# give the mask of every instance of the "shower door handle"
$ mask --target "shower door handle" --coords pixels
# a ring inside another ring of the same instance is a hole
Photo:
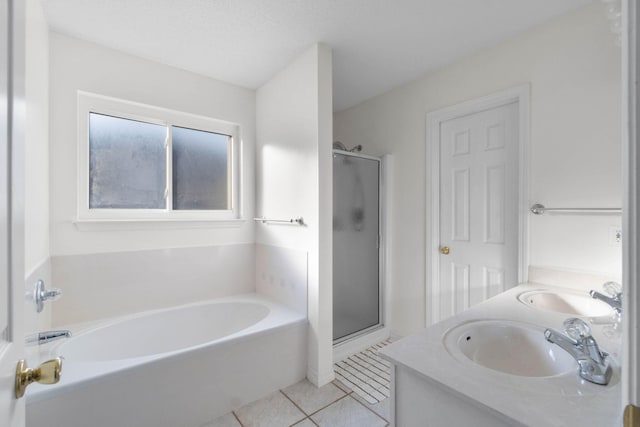
[[[450,248],[447,246],[444,246],[440,247],[440,253],[444,255],[448,255],[450,252]]]

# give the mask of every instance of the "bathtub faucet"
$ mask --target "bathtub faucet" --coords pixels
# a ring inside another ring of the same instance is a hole
[[[28,335],[25,339],[25,344],[43,344],[52,341],[64,338],[69,338],[73,334],[68,330],[56,330],[54,331],[46,331]]]
[[[568,318],[563,324],[566,335],[550,329],[546,329],[544,333],[545,338],[550,342],[556,344],[566,351],[578,362],[579,368],[579,376],[587,381],[597,384],[604,385],[608,384],[612,374],[612,370],[609,362],[607,358],[608,354],[600,351],[595,339],[591,335],[591,331],[588,325],[580,319],[576,318]]]
[[[608,296],[594,290],[591,290],[589,293],[592,298],[600,300],[610,305],[618,316],[620,316],[622,312],[622,297],[621,286],[619,283],[610,281],[603,284],[603,289],[608,295]]]

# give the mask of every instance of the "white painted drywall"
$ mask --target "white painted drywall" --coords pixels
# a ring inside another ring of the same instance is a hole
[[[305,52],[258,90],[256,97],[257,136],[256,155],[256,213],[267,218],[285,219],[303,217],[306,225],[302,227],[294,225],[258,224],[256,231],[256,243],[302,250],[308,252],[308,312],[310,325],[309,344],[308,378],[315,383],[321,385],[333,379],[331,326],[332,316],[331,242],[332,201],[331,154],[332,123],[331,82],[331,50],[323,45],[316,45]]]
[[[161,226],[153,229],[130,230],[118,229],[91,231],[79,231],[73,223],[76,218],[77,194],[77,91],[84,91],[232,122],[240,125],[242,152],[242,210],[244,218],[252,218],[254,198],[255,91],[217,81],[203,76],[125,54],[90,43],[51,32],[50,37],[50,105],[51,255],[66,255],[218,245],[237,243],[254,243],[254,223],[248,220],[236,227],[200,228],[165,228]],[[202,55],[214,55],[216,52],[203,52]]]
[[[27,0],[25,4],[26,22],[25,93],[26,107],[25,147],[25,292],[33,291],[35,281],[42,278],[49,287],[51,281],[49,260],[50,248],[49,203],[49,123],[48,119],[49,109],[48,95],[49,91],[49,29],[40,2],[36,0]],[[26,334],[48,329],[51,323],[51,306],[47,305],[41,313],[36,312],[33,303],[25,300],[24,315]]]
[[[350,146],[362,144],[366,153],[374,155],[392,153],[394,157],[393,220],[391,226],[393,259],[391,327],[397,334],[406,335],[422,327],[425,321],[425,179],[429,176],[425,156],[425,116],[429,112],[526,83],[531,83],[530,201],[543,203],[549,207],[621,207],[620,145],[621,59],[620,48],[615,45],[602,5],[596,2],[590,6],[556,20],[499,45],[427,74],[421,78],[334,116],[334,138]],[[619,276],[621,271],[621,248],[609,242],[609,229],[620,225],[620,216],[544,216],[530,218],[530,265],[597,273],[609,276]]]
[[[26,101],[25,155],[27,160],[25,166],[25,269],[27,274],[49,258],[49,140],[48,136],[49,126],[49,105],[48,101],[49,85],[49,58],[48,45],[49,31],[40,2],[36,0],[26,0],[26,82],[25,87]]]

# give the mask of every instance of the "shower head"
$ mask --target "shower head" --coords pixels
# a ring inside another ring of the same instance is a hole
[[[340,141],[337,141],[333,142],[333,149],[336,149],[344,151],[353,152],[360,152],[362,149],[362,145],[357,145],[351,148],[352,149],[347,149],[345,145],[341,142]]]
[[[340,141],[337,141],[333,142],[333,149],[339,149],[337,150],[347,151],[347,149],[345,145],[341,142]]]

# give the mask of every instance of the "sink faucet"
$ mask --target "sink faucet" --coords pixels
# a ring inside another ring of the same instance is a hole
[[[46,331],[28,335],[25,339],[25,344],[42,344],[59,339],[71,337],[72,333],[67,330],[57,330],[53,331]]]
[[[603,284],[603,288],[609,296],[603,294],[592,289],[589,293],[592,298],[598,299],[610,305],[619,317],[622,311],[622,298],[621,285],[616,282],[611,281]]]
[[[577,362],[579,366],[579,376],[587,381],[597,384],[604,385],[608,384],[612,374],[612,370],[607,358],[608,354],[600,351],[595,339],[591,335],[591,331],[588,325],[580,319],[576,318],[568,318],[563,324],[565,331],[567,335],[563,334],[551,329],[546,329],[544,333],[545,338],[550,342],[556,344],[569,353]]]

